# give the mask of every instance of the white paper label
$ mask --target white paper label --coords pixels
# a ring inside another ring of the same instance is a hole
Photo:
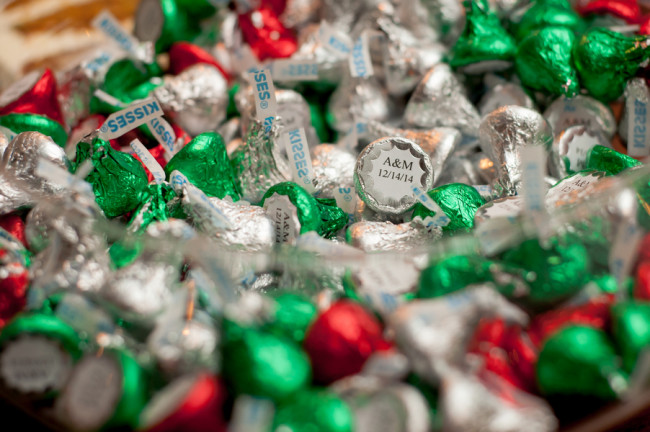
[[[300,234],[301,226],[297,214],[297,209],[291,202],[288,197],[283,195],[274,194],[265,200],[264,204],[264,208],[268,217],[272,220],[275,230],[275,239],[277,243],[294,243],[296,239]]]
[[[163,115],[163,110],[155,99],[151,98],[138,102],[134,103],[121,110],[110,115],[99,130],[99,135],[101,139],[108,140],[116,138],[143,124]]]
[[[94,27],[102,32],[115,42],[126,52],[138,57],[138,41],[122,28],[119,22],[108,10],[103,10],[92,22],[93,27]]]
[[[169,123],[161,117],[150,119],[148,123],[149,129],[156,139],[171,156],[177,153],[175,132]]]
[[[159,184],[163,183],[166,177],[163,169],[160,165],[151,154],[145,147],[138,139],[134,139],[130,144],[130,146],[135,154],[139,157],[142,162],[152,174],[156,183]]]
[[[121,396],[123,383],[122,373],[113,359],[106,356],[86,356],[77,366],[67,386],[60,399],[64,409],[66,421],[79,430],[95,430],[104,425],[113,413]]]
[[[60,349],[56,343],[40,336],[29,336],[25,335],[12,342],[4,349],[0,359],[0,370],[3,379],[9,387],[22,393],[35,392],[43,392],[47,390],[58,390],[63,386],[71,368],[71,361],[68,355]]]
[[[620,287],[629,274],[637,254],[638,246],[643,237],[643,231],[633,222],[631,223],[623,223],[619,225],[613,245],[610,251],[609,262],[610,271],[617,281]]]
[[[428,227],[440,227],[448,225],[450,223],[450,219],[444,212],[442,208],[421,189],[414,185],[412,189],[413,194],[420,203],[421,203],[428,209],[436,213],[435,215],[426,217],[423,224]]]
[[[579,198],[589,194],[590,187],[598,182],[602,179],[602,176],[593,174],[584,175],[579,173],[570,177],[566,178],[548,190],[546,198],[546,206],[555,206],[564,204],[565,202],[570,203],[575,201]]]
[[[505,250],[512,242],[516,241],[519,235],[517,228],[517,219],[514,217],[496,217],[484,221],[475,228],[474,233],[478,240],[482,250],[485,255],[489,256]]]
[[[346,34],[335,29],[327,22],[323,21],[320,26],[319,33],[319,38],[322,45],[329,50],[336,54],[347,57],[351,52],[354,44],[350,37]]]
[[[580,135],[575,135],[571,140],[566,156],[569,161],[569,166],[571,170],[576,171],[582,170],[586,168],[586,160],[588,152],[596,145],[600,144],[599,140],[591,135],[587,132]]]
[[[50,161],[45,159],[40,159],[36,170],[36,174],[68,189],[73,190],[79,193],[92,196],[94,197],[92,186],[81,178],[71,174],[66,170],[62,168]]]
[[[349,65],[351,73],[351,76],[363,78],[368,77],[374,74],[372,63],[368,47],[368,35],[364,32],[356,41],[353,47],[349,60]]]
[[[108,52],[102,50],[96,57],[85,63],[82,63],[85,70],[90,72],[95,73],[102,69],[103,67],[107,66],[114,56]]]
[[[370,174],[372,178],[373,184],[372,188],[374,196],[380,201],[379,196],[383,197],[387,201],[400,201],[403,197],[413,195],[413,186],[423,187],[419,183],[424,173],[420,165],[420,159],[416,157],[407,149],[402,150],[397,147],[394,147],[389,150],[382,150],[380,155],[376,159],[372,161],[372,170]]]
[[[271,64],[272,76],[275,81],[317,81],[319,77],[318,74],[318,63],[311,61],[305,61],[286,59],[280,59],[275,61]]]
[[[522,174],[522,194],[524,202],[524,211],[536,220],[542,220],[545,212],[546,185],[544,179],[545,175],[546,157],[545,149],[541,146],[526,146],[520,149],[520,154]]]
[[[113,106],[118,107],[123,107],[126,105],[113,96],[107,93],[100,89],[96,89],[93,94],[94,94],[94,96],[106,103]]]
[[[14,139],[17,134],[11,130],[5,127],[1,126],[0,127],[0,133],[4,135],[7,139],[8,142],[10,142]]]
[[[232,419],[228,431],[231,432],[266,432],[270,429],[274,413],[274,405],[270,400],[262,399],[246,395],[241,395],[235,401]]]
[[[293,179],[296,183],[304,188],[310,193],[314,193],[315,189],[313,182],[314,175],[312,162],[309,147],[304,129],[298,128],[285,133],[282,138],[284,142],[287,153],[289,157],[289,161],[292,171]]]
[[[5,106],[13,102],[19,98],[33,87],[41,76],[40,71],[33,71],[14,83],[5,90],[0,96],[0,106]]]
[[[176,170],[174,170],[170,176],[170,182],[175,191],[185,191],[188,198],[193,206],[200,206],[204,213],[208,214],[216,228],[224,228],[228,229],[232,227],[228,217],[209,200],[205,193],[191,183],[183,174]]]
[[[645,85],[641,88],[635,87],[635,91],[631,91],[632,94],[626,98],[626,105],[628,125],[628,155],[635,157],[644,157],[650,155],[650,137],[648,133],[650,128],[650,110],[647,103],[650,99],[650,93]],[[641,95],[635,94],[641,91],[645,93]]]
[[[258,70],[251,70],[249,78],[253,91],[256,110],[256,119],[264,124],[266,133],[270,132],[272,126],[277,112],[277,105],[274,85],[269,70],[263,69]]]
[[[339,207],[348,214],[349,222],[351,222],[353,218],[354,213],[356,206],[357,196],[355,188],[352,186],[348,187],[340,187],[333,190],[333,194],[336,201],[338,207]]]

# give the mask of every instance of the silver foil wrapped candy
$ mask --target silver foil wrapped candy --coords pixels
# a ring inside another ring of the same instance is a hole
[[[314,179],[314,186],[316,190],[316,195],[320,198],[335,198],[334,191],[341,187],[354,187],[353,176],[355,161],[355,157],[350,153],[336,145],[328,144],[322,144],[312,148],[312,159]]]
[[[404,118],[407,125],[420,128],[428,128],[444,126],[456,128],[469,137],[478,137],[478,128],[481,121],[479,114],[474,106],[466,97],[464,88],[452,72],[451,68],[447,64],[441,63],[430,69],[415,89],[406,107]]]
[[[597,130],[595,131],[589,129],[583,125],[577,125],[570,127],[556,135],[551,150],[551,156],[549,159],[549,167],[550,174],[558,178],[563,178],[572,173],[582,170],[586,168],[586,158],[590,149],[597,145],[612,148],[611,144],[607,141],[601,132]]]
[[[202,64],[196,64],[186,69],[176,76],[164,76],[164,84],[155,89],[152,93],[158,100],[166,114],[170,117],[190,135],[195,136],[206,131],[213,131],[222,123],[226,116],[226,109],[228,105],[228,83],[219,70],[210,65]]]
[[[215,197],[210,197],[209,199],[216,207],[220,209],[232,224],[232,228],[204,231],[208,234],[218,243],[230,248],[234,248],[246,251],[258,251],[269,250],[275,243],[275,229],[272,221],[267,215],[263,208],[245,203],[235,203],[227,199],[222,200]]]
[[[613,114],[609,108],[597,100],[587,96],[582,95],[578,95],[572,98],[561,97],[557,99],[545,110],[543,114],[556,135],[570,127],[576,125],[583,125],[589,130],[595,132],[601,131],[609,141],[613,137],[616,132],[616,123]]]
[[[522,173],[520,158],[520,150],[525,146],[543,146],[547,151],[551,147],[553,138],[552,129],[541,115],[535,111],[517,106],[506,106],[498,109],[487,115],[480,124],[480,144],[483,151],[496,165],[498,175],[497,186],[502,189],[504,194],[515,195],[521,189]]]
[[[360,249],[366,252],[389,251],[408,251],[420,247],[424,247],[431,244],[441,237],[442,233],[441,228],[429,228],[416,221],[402,223],[397,225],[390,222],[379,222],[365,221],[352,224],[348,229],[348,235],[351,245]]]

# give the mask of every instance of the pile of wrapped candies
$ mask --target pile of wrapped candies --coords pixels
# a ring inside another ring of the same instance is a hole
[[[57,429],[79,431],[110,430],[276,432],[552,431],[609,406],[647,399],[650,380],[650,218],[650,169],[640,161],[650,154],[650,13],[632,0],[338,0],[140,0],[131,34],[106,10],[92,22],[107,39],[95,54],[64,70],[32,72],[4,90],[0,102],[0,397]]]

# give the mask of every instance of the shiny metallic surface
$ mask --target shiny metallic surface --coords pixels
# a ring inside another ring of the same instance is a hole
[[[452,155],[447,162],[442,173],[436,180],[434,187],[452,183],[464,183],[470,185],[483,183],[480,180],[479,174],[473,163],[466,157]]]
[[[3,153],[0,163],[0,214],[8,213],[21,207],[32,204],[39,198],[49,197],[59,194],[63,191],[63,187],[37,175],[36,170],[41,158],[53,163],[67,171],[68,160],[63,149],[56,144],[51,138],[37,132],[24,132],[19,134],[8,144]]]
[[[179,126],[192,136],[208,131],[214,131],[222,123],[226,116],[226,109],[228,105],[228,83],[219,70],[210,65],[196,64],[186,69],[176,76],[165,76],[163,85],[155,89],[152,93],[157,98],[166,114],[170,116]]]
[[[108,248],[104,235],[97,231],[95,224],[101,213],[94,201],[90,202],[83,196],[73,195],[54,201],[41,201],[34,210],[37,214],[28,220],[29,230],[34,234],[29,243],[43,249],[32,258],[31,274],[32,278],[31,289],[38,291],[45,297],[61,290],[68,290],[86,292],[98,292],[110,275],[110,259],[107,253]]]
[[[88,76],[89,72],[81,64],[64,72],[60,77],[58,81],[58,91],[57,95],[66,126],[69,128],[76,126],[79,122],[90,115],[90,103],[92,95],[92,89],[95,85]]]
[[[344,72],[344,68],[348,68],[347,56],[340,51],[327,49],[322,43],[320,38],[321,24],[311,24],[302,29],[298,36],[299,47],[297,51],[292,55],[292,59],[314,62],[318,64],[318,73],[319,81],[335,84],[339,83]],[[336,25],[340,23],[331,23],[332,26],[346,34],[350,30],[344,25]]]
[[[509,196],[494,200],[480,207],[475,214],[474,220],[476,225],[478,225],[490,219],[500,217],[517,217],[522,212],[524,203],[522,197],[518,196]]]
[[[442,232],[440,228],[428,228],[415,221],[398,224],[387,222],[376,222],[366,221],[352,224],[348,229],[348,236],[351,245],[360,249],[366,252],[389,251],[408,251],[419,247],[428,245],[437,240],[442,236]]]
[[[521,86],[514,83],[506,82],[494,85],[481,99],[478,105],[479,112],[482,117],[503,106],[514,105],[530,109],[535,109],[534,103]]]
[[[446,296],[428,300],[415,300],[402,305],[388,318],[388,329],[394,332],[396,344],[409,359],[414,372],[433,385],[443,379],[450,368],[459,369],[468,369],[466,356],[467,344],[481,318],[498,316],[508,321],[527,323],[527,315],[496,291],[491,284],[471,286]]]
[[[425,130],[409,129],[403,129],[392,127],[384,123],[373,121],[368,121],[368,138],[373,140],[385,137],[394,136],[402,137],[413,141],[421,147],[423,151],[429,155],[433,169],[434,184],[442,173],[448,158],[456,149],[461,139],[461,135],[459,131],[453,128],[443,127]]]
[[[209,199],[228,219],[232,225],[231,229],[209,230],[202,226],[202,230],[206,233],[219,244],[231,248],[246,251],[260,251],[269,250],[275,243],[275,230],[272,220],[267,216],[265,211],[262,207],[246,204],[234,203],[227,199],[222,200],[215,197],[210,197]]]
[[[593,98],[582,95],[578,95],[572,98],[561,97],[555,100],[544,112],[544,116],[556,135],[571,126],[578,125],[583,125],[593,132],[601,131],[607,139],[611,139],[616,132],[616,123],[613,115],[611,111],[607,106]]]
[[[486,116],[481,123],[480,130],[480,143],[482,151],[495,163],[498,175],[497,185],[502,189],[504,194],[511,195],[517,194],[521,187],[521,178],[522,174],[520,158],[520,149],[525,146],[542,146],[547,150],[551,148],[553,137],[551,127],[541,115],[535,111],[516,106],[506,106],[496,110]]]
[[[586,158],[588,153],[591,148],[597,145],[612,148],[609,142],[600,131],[594,131],[587,129],[583,124],[570,127],[556,135],[551,150],[551,156],[549,160],[549,171],[552,175],[561,179],[574,172],[582,170],[586,168]]]
[[[268,135],[264,130],[264,125],[260,122],[254,121],[251,126],[244,145],[232,154],[231,159],[234,165],[235,172],[240,181],[243,198],[252,203],[258,203],[266,191],[272,186],[281,182],[290,180],[291,172],[280,152],[281,151],[275,126]]]
[[[356,159],[351,153],[335,145],[329,144],[322,144],[312,148],[312,159],[314,178],[314,184],[316,191],[316,196],[320,198],[334,198],[334,191],[341,187],[347,188],[354,186],[353,176],[355,163]]]
[[[556,431],[559,426],[551,408],[545,400],[518,389],[497,375],[490,374],[486,377],[480,377],[457,370],[451,369],[442,379],[440,407],[443,418],[443,430],[451,432],[515,432],[524,430],[533,432],[549,432]]]
[[[407,213],[400,215],[395,215],[376,212],[368,207],[366,203],[362,199],[357,199],[354,211],[354,221],[357,222],[367,221],[372,222],[390,222],[397,224],[408,221],[409,218]]]
[[[410,127],[427,128],[444,126],[456,128],[469,137],[476,137],[481,120],[478,111],[465,95],[465,90],[462,85],[454,75],[447,64],[441,63],[430,69],[416,88],[407,104],[404,116],[405,121]]]
[[[284,11],[280,17],[280,20],[286,28],[291,28],[300,27],[316,19],[321,7],[321,0],[287,0]]]
[[[427,17],[429,24],[432,28],[437,29],[442,33],[444,42],[451,45],[455,42],[461,33],[464,26],[464,20],[465,16],[462,3],[456,0],[419,0],[427,12]]]
[[[176,280],[177,272],[172,266],[165,263],[157,263],[139,259],[137,261],[112,273],[110,278],[102,288],[99,295],[126,320],[139,323],[152,324],[154,319],[168,306],[172,298],[172,287]]]
[[[365,147],[359,155],[355,166],[354,179],[357,192],[370,208],[375,211],[397,215],[406,212],[415,205],[416,201],[410,186],[414,185],[427,192],[433,184],[433,168],[429,156],[416,144],[410,140],[398,137],[390,137],[377,140]]]
[[[479,152],[469,156],[468,159],[475,169],[478,175],[482,181],[481,183],[485,183],[489,184],[495,180],[497,176],[496,168],[493,161],[487,156],[483,152]]]
[[[376,77],[360,78],[351,77],[347,71],[343,79],[330,98],[328,104],[328,110],[332,117],[330,125],[338,132],[347,133],[354,124],[356,118],[360,121],[366,121],[370,120],[383,121],[390,119],[396,112],[394,101],[388,95]]]

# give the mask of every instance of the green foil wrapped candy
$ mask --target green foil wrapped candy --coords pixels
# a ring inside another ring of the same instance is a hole
[[[315,199],[304,189],[299,185],[293,182],[284,182],[273,186],[268,190],[264,196],[260,205],[264,206],[266,199],[275,195],[283,195],[288,197],[290,202],[296,207],[297,216],[300,227],[300,234],[312,231],[316,231],[321,236],[328,238],[334,236],[337,232],[345,227],[348,222],[348,215],[340,208],[336,204],[336,199]]]
[[[172,158],[165,167],[165,172],[168,177],[175,169],[186,176],[189,181],[208,195],[222,199],[229,195],[234,201],[238,201],[240,197],[235,175],[231,166],[223,140],[219,134],[212,132],[206,132],[196,137],[176,154]]]
[[[647,49],[646,36],[634,36],[630,37],[604,28],[592,28],[582,35],[576,43],[573,50],[573,56],[579,75],[581,83],[595,98],[606,102],[616,99],[622,95],[628,80],[634,76],[641,63],[650,57],[650,50]]]
[[[539,390],[545,395],[580,395],[593,396],[605,399],[616,399],[627,387],[627,375],[619,367],[620,361],[606,333],[598,329],[585,326],[569,326],[550,337],[544,344],[541,350],[536,367],[536,373]]]
[[[15,113],[0,116],[0,125],[9,129],[17,134],[29,131],[36,131],[52,138],[55,143],[64,149],[68,136],[62,125],[56,121],[44,116],[35,114]]]
[[[250,328],[237,328],[236,324],[230,323],[226,332],[226,340],[223,346],[223,374],[232,384],[237,393],[264,397],[276,400],[282,400],[291,396],[300,390],[306,388],[311,379],[311,369],[308,356],[291,340],[261,330]]]
[[[297,293],[289,292],[285,292],[275,297],[275,311],[272,322],[265,327],[266,330],[281,336],[284,336],[299,344],[303,343],[307,329],[317,316],[317,308],[307,297]]]
[[[525,13],[516,27],[516,37],[519,41],[523,39],[533,32],[548,27],[563,27],[579,34],[585,26],[585,24],[581,17],[573,10],[569,1],[565,0],[537,0]]]
[[[278,405],[273,422],[273,431],[294,432],[352,432],[354,428],[354,416],[348,405],[336,395],[324,390],[307,390],[299,393],[288,401]]]
[[[108,218],[113,218],[124,214],[135,209],[141,203],[142,193],[148,188],[148,180],[147,175],[141,163],[129,154],[112,149],[109,143],[100,139],[94,139],[93,148],[91,159],[94,168],[85,179],[92,185],[96,201]]]
[[[477,255],[458,255],[446,258],[426,268],[421,272],[418,287],[417,295],[421,298],[430,298],[442,296],[459,290],[473,284],[493,281],[493,277],[490,271],[490,267],[493,263],[485,258]]]
[[[546,307],[566,299],[580,290],[588,280],[591,264],[587,251],[581,240],[576,237],[567,235],[562,237],[554,237],[548,240],[548,245],[543,246],[538,239],[529,239],[504,253],[502,258],[505,264],[517,267],[527,273],[525,278],[530,288],[530,293],[528,299],[533,307]]]
[[[466,22],[463,32],[453,48],[450,65],[455,68],[462,68],[463,72],[471,74],[476,74],[488,71],[495,71],[509,68],[516,52],[516,45],[514,40],[501,25],[498,17],[490,10],[487,1],[475,0],[465,1]]]
[[[578,75],[572,60],[572,49],[575,39],[573,32],[565,27],[547,27],[531,34],[522,40],[518,47],[515,62],[515,67],[518,75],[524,85],[535,90],[539,90],[555,95],[562,95],[573,96],[579,92]]]
[[[443,210],[444,212],[451,220],[449,224],[442,229],[445,231],[470,230],[474,225],[474,216],[479,207],[484,205],[485,201],[474,187],[460,183],[451,183],[433,189],[427,193]],[[435,215],[435,212],[431,211],[421,203],[417,203],[413,211],[413,217],[418,217],[424,218]]]
[[[141,203],[134,213],[129,223],[130,227],[135,228],[135,232],[143,232],[152,223],[158,221],[165,221],[169,219],[171,210],[167,204],[177,195],[169,184],[150,184],[142,195]]]
[[[586,169],[603,171],[610,175],[616,175],[625,170],[632,167],[642,165],[642,163],[631,157],[604,146],[597,145],[589,150],[586,160]]]
[[[645,349],[650,348],[650,303],[635,301],[627,301],[616,304],[612,308],[612,324],[614,337],[618,346],[620,347],[625,370],[631,373],[633,371],[640,353]]]

